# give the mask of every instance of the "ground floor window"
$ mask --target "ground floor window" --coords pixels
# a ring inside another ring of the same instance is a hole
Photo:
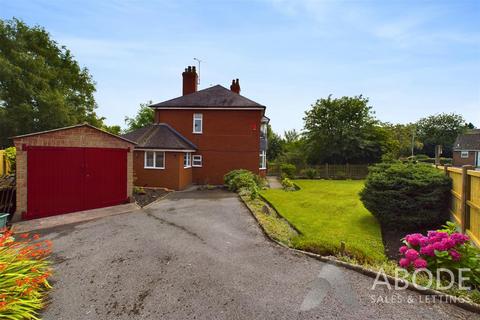
[[[266,151],[264,150],[263,149],[260,153],[260,161],[259,165],[260,169],[266,169]]]
[[[461,158],[468,158],[469,156],[469,152],[467,151],[461,151]]]
[[[145,155],[144,162],[144,168],[151,169],[164,169],[165,167],[165,152],[157,151],[145,151],[144,154]]]
[[[202,155],[193,155],[193,158],[192,163],[193,167],[202,167]]]
[[[184,153],[184,168],[188,168],[191,167],[191,153]]]

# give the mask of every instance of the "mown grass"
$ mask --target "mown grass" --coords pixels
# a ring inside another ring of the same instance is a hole
[[[343,254],[351,257],[361,262],[369,262],[376,263],[386,261],[379,223],[363,205],[360,200],[358,194],[363,186],[363,181],[341,180],[294,180],[301,190],[289,192],[277,189],[268,189],[261,192],[262,196],[272,204],[279,213],[302,233],[291,238],[292,247],[324,255],[342,255],[341,242],[345,242],[345,250]]]

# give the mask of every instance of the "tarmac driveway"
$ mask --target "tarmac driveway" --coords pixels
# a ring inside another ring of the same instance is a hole
[[[234,194],[222,191],[176,192],[147,209],[88,222],[44,231],[45,237],[54,240],[55,275],[53,279],[54,287],[50,294],[51,302],[43,314],[44,319],[227,319],[461,319],[473,319],[479,316],[445,303],[432,304],[417,302],[419,295],[409,291],[401,292],[394,301],[378,302],[392,296],[392,292],[382,289],[370,290],[374,280],[366,276],[294,253],[267,240],[248,211]],[[413,303],[398,303],[408,297],[413,298]]]

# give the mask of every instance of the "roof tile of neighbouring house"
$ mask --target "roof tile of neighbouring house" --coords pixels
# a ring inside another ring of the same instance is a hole
[[[231,108],[258,108],[265,109],[265,106],[240,95],[220,85],[215,85],[215,86],[189,94],[149,106],[155,108],[222,108],[228,109]]]
[[[480,150],[480,129],[475,129],[477,130],[473,130],[469,133],[461,135],[458,136],[454,144],[454,150],[456,151],[467,150]]]
[[[149,125],[122,135],[122,137],[136,142],[137,144],[135,148],[155,149],[166,150],[196,150],[197,148],[194,144],[184,137],[169,125],[164,123],[158,123]]]

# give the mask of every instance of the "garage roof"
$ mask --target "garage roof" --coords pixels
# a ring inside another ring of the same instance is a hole
[[[136,144],[137,143],[133,141],[126,138],[122,136],[116,135],[106,131],[98,128],[87,123],[83,123],[85,124],[81,124],[65,127],[59,128],[43,131],[37,132],[11,137],[11,139],[23,138],[33,136],[45,134],[59,131],[72,129],[82,127],[88,127],[109,135],[113,137],[118,139],[123,140],[132,144]]]
[[[156,123],[141,128],[122,135],[123,138],[137,142],[136,148],[167,150],[179,150],[177,151],[198,150],[195,145],[169,125],[165,123]]]

